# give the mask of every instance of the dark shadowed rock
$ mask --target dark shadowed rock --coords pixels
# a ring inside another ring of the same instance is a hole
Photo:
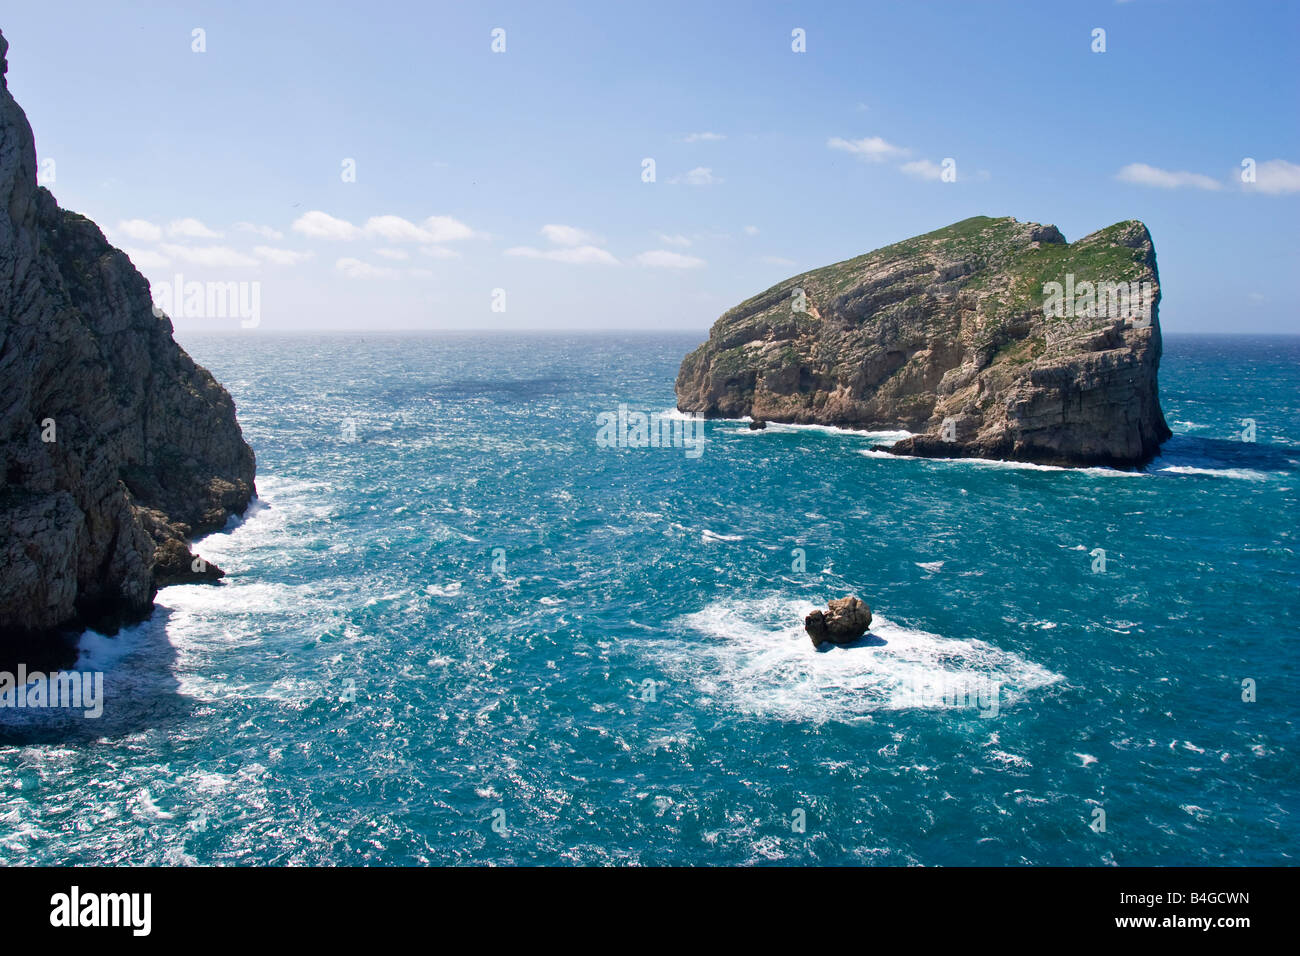
[[[767,428],[767,422],[760,419],[755,419],[750,422],[748,426],[749,430],[762,430]]]
[[[1055,227],[978,216],[850,260],[792,277],[728,311],[715,322],[708,341],[684,359],[675,385],[679,410],[711,416],[885,430],[904,429],[918,434],[891,447],[897,453],[935,457],[984,457],[1063,465],[1141,466],[1170,435],[1159,405],[1156,382],[1162,341],[1157,311],[1160,289],[1152,240],[1143,223],[1126,220],[1069,244]],[[1060,283],[1075,291],[1067,318],[1048,305],[1047,284]],[[1134,282],[1145,294],[1145,313],[1119,302],[1118,288],[1132,290]]]
[[[222,527],[230,515],[242,512],[254,494],[254,454],[242,437],[230,395],[174,342],[170,320],[155,316],[148,282],[89,219],[60,208],[48,190],[37,186],[35,148],[29,123],[0,74],[0,459],[0,654],[41,645],[68,629],[89,625],[109,631],[149,613],[157,585],[175,580],[216,579],[219,568],[195,564],[187,539]],[[0,35],[0,62],[8,45]]]
[[[805,617],[805,630],[810,636],[815,647],[819,647],[824,643],[845,644],[857,639],[867,632],[872,620],[871,609],[855,595],[829,601],[827,611],[815,610]]]

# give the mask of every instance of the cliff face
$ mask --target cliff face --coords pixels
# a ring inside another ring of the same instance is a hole
[[[155,317],[148,283],[90,220],[59,208],[49,191],[36,185],[36,159],[31,127],[7,88],[7,41],[0,35],[0,653],[9,658],[21,648],[39,647],[54,634],[83,624],[110,628],[148,614],[156,587],[169,581],[220,577],[218,568],[193,564],[186,538],[221,528],[231,514],[243,512],[254,493],[254,454],[241,436],[231,396],[174,342],[169,319]]]
[[[1121,222],[1068,245],[1055,227],[978,216],[847,261],[796,276],[734,307],[716,320],[707,342],[684,359],[675,385],[679,409],[715,417],[751,416],[776,421],[918,432],[890,449],[896,453],[937,457],[985,457],[1063,465],[1140,466],[1170,437],[1157,398],[1157,370],[1162,347],[1158,319],[1159,284],[1152,239],[1141,222]],[[1049,282],[1062,285],[1060,297],[1045,292]]]

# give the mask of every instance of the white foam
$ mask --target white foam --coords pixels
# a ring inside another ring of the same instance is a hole
[[[831,425],[813,424],[767,422],[767,431],[813,432],[844,437],[859,438],[878,442],[893,443],[913,436],[914,433],[904,430],[864,430]],[[740,421],[749,422],[750,418],[746,417]]]
[[[687,413],[675,408],[669,408],[656,413],[660,420],[675,421],[692,421],[697,420],[698,413]]]
[[[1025,462],[968,457],[946,458],[895,454],[891,452],[872,449],[864,449],[857,452],[869,458],[935,462],[950,465],[962,465],[985,468],[1083,474],[1101,477],[1147,477],[1148,473],[1140,471],[1129,471],[1105,467],[1074,467],[1056,466]]]
[[[705,528],[702,532],[702,536],[705,541],[737,542],[743,540],[743,536],[739,535],[727,535],[715,532]]]
[[[1252,469],[1234,468],[1206,468],[1190,466],[1168,466],[1157,469],[1161,473],[1167,473],[1185,475],[1194,475],[1218,477],[1255,481],[1266,481],[1270,479],[1267,474]]]
[[[918,708],[914,689],[939,683],[955,686],[1000,683],[999,708],[1013,706],[1028,693],[1058,682],[1063,677],[1021,657],[975,638],[949,638],[899,625],[877,615],[869,633],[887,642],[883,645],[860,644],[817,651],[802,628],[803,617],[818,605],[780,594],[757,599],[717,601],[679,620],[686,630],[704,638],[697,641],[668,640],[648,643],[674,677],[694,684],[699,692],[746,713],[795,721],[853,720],[878,712]],[[968,708],[954,713],[972,717],[978,712]]]

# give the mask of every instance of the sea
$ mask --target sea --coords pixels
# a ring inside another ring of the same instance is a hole
[[[1173,437],[1140,472],[893,457],[876,448],[906,434],[688,419],[673,409],[677,366],[702,335],[241,335],[189,335],[181,343],[230,390],[258,462],[258,501],[195,549],[227,572],[222,583],[161,589],[152,619],[114,635],[85,634],[77,668],[104,674],[103,714],[0,707],[0,864],[431,865],[1292,865],[1300,853],[1297,636],[1300,338],[1166,335],[1159,388]],[[801,626],[809,611],[850,593],[870,604],[874,619],[867,638],[817,651]]]

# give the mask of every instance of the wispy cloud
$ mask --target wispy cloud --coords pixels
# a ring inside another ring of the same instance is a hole
[[[373,238],[377,237],[396,242],[440,243],[475,238],[479,235],[466,224],[450,216],[430,216],[417,225],[397,215],[385,215],[369,218],[363,228],[364,235]]]
[[[165,243],[160,246],[161,253],[171,258],[189,264],[212,268],[248,268],[258,265],[258,260],[227,246],[187,246]]]
[[[432,258],[451,259],[460,257],[460,253],[453,249],[448,248],[444,246],[422,246],[419,251],[423,254]]]
[[[703,259],[667,250],[652,250],[639,254],[634,258],[637,263],[644,266],[659,268],[691,269],[703,267],[707,263]]]
[[[1151,186],[1167,189],[1174,189],[1186,187],[1212,191],[1222,189],[1222,184],[1213,178],[1202,174],[1184,171],[1169,171],[1141,163],[1135,163],[1124,166],[1116,175],[1116,179],[1133,184]]]
[[[115,231],[136,241],[155,242],[161,240],[163,233],[161,227],[143,219],[120,220]]]
[[[1300,166],[1281,159],[1276,159],[1258,163],[1256,167],[1256,182],[1244,185],[1248,190],[1273,195],[1279,195],[1300,192]]]
[[[524,246],[505,249],[505,255],[528,258],[541,259],[577,265],[594,264],[618,265],[617,258],[607,251],[592,245],[576,246],[545,250]]]
[[[336,260],[335,269],[348,278],[355,279],[392,279],[400,277],[400,271],[394,268],[375,266],[352,257],[346,257]]]
[[[479,237],[478,233],[466,224],[450,216],[430,216],[418,224],[399,216],[389,214],[370,217],[362,227],[318,210],[313,210],[299,217],[292,225],[293,230],[311,238],[331,240],[381,239],[390,242],[440,243]]]
[[[714,176],[711,167],[696,167],[688,172],[669,180],[669,184],[681,184],[697,186],[712,185],[722,183],[722,179]]]
[[[556,224],[546,224],[539,230],[542,236],[559,248],[543,249],[527,246],[515,246],[504,251],[507,256],[540,259],[579,265],[594,264],[617,265],[619,260],[606,250],[594,244],[598,239],[586,230],[571,226]]]
[[[919,159],[902,164],[899,169],[907,175],[924,180],[939,180],[943,171],[942,166],[928,159]]]
[[[666,234],[660,233],[658,237],[663,243],[680,247],[688,247],[692,245],[692,240],[684,235],[678,234]]]
[[[360,229],[351,223],[318,210],[313,210],[302,215],[290,226],[293,230],[310,238],[330,240],[348,240],[360,238],[362,234]]]
[[[598,241],[593,235],[586,231],[572,226],[556,224],[547,224],[542,227],[541,234],[549,241],[556,244],[565,246],[594,245]]]
[[[714,132],[694,132],[689,134],[684,138],[684,142],[688,143],[703,142],[712,142],[726,140],[726,135]]]
[[[313,258],[313,253],[308,251],[298,251],[260,245],[253,248],[254,254],[271,264],[289,266],[296,265]]]
[[[828,148],[844,151],[868,161],[879,162],[909,156],[910,150],[890,143],[878,136],[852,140],[836,137],[829,139],[827,143]]]
[[[259,225],[249,222],[237,222],[232,228],[238,231],[250,233],[257,235],[265,239],[278,241],[284,238],[284,234],[278,230],[268,226]]]
[[[383,215],[369,218],[361,231],[369,238],[379,238],[391,242],[427,242],[431,241],[428,233],[418,225],[404,218],[394,215]]]
[[[198,219],[192,218],[182,218],[171,221],[167,227],[167,234],[174,238],[207,239],[221,238],[222,234],[211,229]]]

